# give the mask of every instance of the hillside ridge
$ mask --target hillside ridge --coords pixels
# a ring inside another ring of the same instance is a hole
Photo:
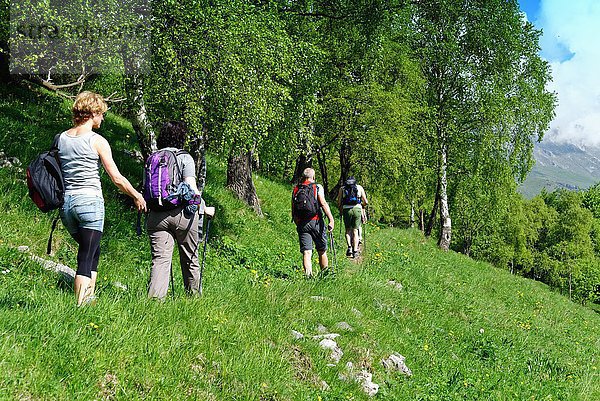
[[[377,388],[377,397],[388,400],[493,399],[543,399],[600,400],[600,315],[572,302],[544,285],[453,252],[443,253],[417,230],[401,230],[370,223],[365,227],[366,249],[362,264],[349,263],[338,249],[338,273],[333,279],[303,280],[295,227],[289,222],[289,185],[256,174],[255,183],[265,217],[259,218],[225,188],[225,163],[214,155],[208,159],[207,202],[218,208],[207,252],[204,297],[197,299],[184,297],[179,272],[175,266],[176,296],[161,303],[145,299],[150,257],[147,238],[134,235],[135,215],[129,203],[102,177],[107,206],[107,224],[99,270],[98,306],[75,309],[69,285],[16,250],[18,245],[27,245],[36,255],[43,255],[52,217],[39,213],[27,197],[21,167],[0,168],[0,207],[5,215],[0,230],[0,343],[0,393],[7,399],[94,399],[161,400],[174,399],[313,400],[370,399],[367,390]],[[0,116],[0,149],[24,163],[51,142],[51,133],[68,123],[68,111],[55,99],[31,92],[0,100],[0,108],[11,111]],[[125,150],[135,147],[128,123],[109,113],[102,131],[112,144],[119,167],[128,177],[139,177],[140,165],[126,156]],[[62,227],[56,234],[53,260],[75,266],[75,245]],[[412,373],[385,367],[384,363],[393,355]],[[125,290],[114,283],[125,283]],[[336,227],[336,242],[341,243]]]

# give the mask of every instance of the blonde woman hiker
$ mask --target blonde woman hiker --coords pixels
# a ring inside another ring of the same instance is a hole
[[[358,185],[355,178],[351,176],[344,183],[340,188],[338,193],[337,204],[344,221],[346,242],[348,246],[346,256],[356,258],[360,253],[359,244],[361,240],[362,223],[366,222],[366,207],[368,202],[364,188],[360,185]]]
[[[76,97],[72,109],[73,127],[61,133],[57,141],[59,158],[65,185],[64,203],[60,210],[61,221],[78,244],[77,269],[74,284],[75,297],[78,306],[95,302],[95,286],[97,278],[100,252],[100,241],[103,233],[105,212],[99,169],[101,164],[113,183],[124,193],[132,198],[138,211],[146,211],[146,203],[143,197],[119,171],[113,159],[110,145],[107,140],[95,132],[102,124],[107,105],[102,96],[85,90]]]

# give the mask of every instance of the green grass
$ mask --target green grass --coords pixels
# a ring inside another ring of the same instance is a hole
[[[98,305],[76,309],[71,289],[57,274],[45,270],[15,248],[27,244],[34,254],[43,255],[52,217],[38,212],[27,196],[22,172],[15,169],[0,169],[0,208],[3,218],[0,228],[0,399],[5,400],[319,400],[368,400],[356,383],[339,380],[348,361],[373,373],[373,381],[381,386],[376,400],[600,400],[600,316],[595,311],[573,303],[539,283],[524,279],[455,253],[443,253],[416,231],[366,227],[366,257],[361,265],[346,261],[338,247],[338,274],[331,280],[303,280],[295,230],[289,216],[289,187],[257,175],[255,182],[265,217],[258,218],[224,188],[225,170],[220,160],[210,159],[206,197],[217,209],[207,255],[203,298],[185,298],[176,266],[176,296],[157,303],[144,297],[151,264],[147,237],[135,237],[135,213],[125,198],[103,177],[108,210],[99,271]],[[0,93],[0,148],[26,162],[50,143],[54,133],[68,126],[68,107],[52,96],[16,89]],[[133,145],[129,124],[111,115],[101,131],[112,143],[118,166],[134,183],[142,170],[122,152]],[[345,354],[335,367],[315,339],[320,324],[342,335],[335,339]],[[76,246],[62,227],[55,235],[53,259],[74,267]],[[405,356],[413,377],[385,371],[380,361],[395,351]],[[354,331],[335,331],[336,323],[348,322]],[[295,341],[290,330],[302,332],[306,338]],[[388,284],[391,279],[402,284],[402,291]],[[321,390],[321,380],[329,384],[330,390]],[[127,291],[119,288],[116,283],[127,284]]]

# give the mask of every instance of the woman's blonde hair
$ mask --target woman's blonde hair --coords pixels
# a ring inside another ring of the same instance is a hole
[[[84,91],[77,95],[72,108],[73,122],[76,126],[82,124],[89,119],[93,117],[94,114],[102,114],[107,111],[108,107],[102,96],[96,93],[88,91]]]

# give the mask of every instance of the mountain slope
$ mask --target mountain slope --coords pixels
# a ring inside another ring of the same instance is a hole
[[[100,267],[99,303],[94,307],[76,308],[71,290],[55,273],[48,272],[15,248],[27,244],[33,254],[43,255],[51,217],[40,214],[26,197],[22,171],[14,168],[0,168],[0,208],[4,216],[0,236],[0,399],[69,400],[109,399],[136,400],[367,400],[360,383],[348,378],[347,363],[372,375],[372,381],[379,385],[377,398],[388,400],[522,400],[527,399],[600,400],[600,315],[587,308],[574,304],[540,284],[451,252],[443,253],[417,231],[391,229],[369,224],[365,229],[366,256],[360,265],[346,261],[337,247],[337,274],[333,279],[303,280],[295,230],[289,219],[289,186],[257,175],[256,184],[265,218],[258,218],[225,189],[225,168],[219,160],[210,158],[207,200],[218,208],[206,261],[203,298],[190,300],[182,295],[181,277],[175,267],[176,295],[160,303],[145,299],[150,260],[147,238],[134,235],[135,214],[127,200],[118,194],[103,177],[108,210]],[[10,156],[26,160],[49,144],[60,125],[48,121],[68,121],[68,110],[54,97],[21,91],[0,94],[0,146]],[[140,166],[128,159],[125,151],[132,145],[128,123],[111,114],[101,131],[113,145],[118,166],[131,178],[139,177]],[[54,260],[75,266],[75,245],[62,227],[56,235]],[[396,352],[404,356],[413,376],[385,369],[381,361]],[[338,362],[319,345],[325,333],[340,334],[334,340],[343,354]],[[30,147],[18,145],[28,140]]]
[[[548,141],[535,144],[534,151],[535,165],[525,181],[519,189],[522,194],[528,198],[535,196],[544,188],[551,192],[556,189],[561,188],[572,190],[585,189],[600,181],[600,148],[595,147]]]

